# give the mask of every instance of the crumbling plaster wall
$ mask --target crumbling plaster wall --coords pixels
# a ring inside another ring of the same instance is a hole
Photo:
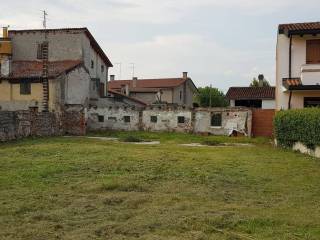
[[[234,130],[242,133],[246,135],[251,136],[252,114],[251,110],[247,109],[229,108],[209,108],[207,109],[203,108],[199,109],[195,112],[195,119],[194,132],[199,133],[207,133],[215,135],[230,135]],[[221,114],[222,118],[221,126],[211,126],[211,118],[213,114]]]
[[[160,109],[155,108],[151,109],[147,109],[143,111],[142,116],[142,126],[145,131],[159,131],[180,132],[192,132],[193,128],[192,119],[192,111],[183,109]],[[184,118],[183,123],[178,123],[178,117]],[[156,122],[152,122],[151,117],[156,118]]]
[[[90,108],[88,112],[88,126],[89,130],[119,130],[132,131],[136,131],[140,129],[140,112],[133,107],[117,107],[109,106],[111,107],[97,108]],[[126,118],[129,119],[129,121],[126,121]]]
[[[149,107],[145,109],[122,107],[105,107],[101,108],[97,107],[91,107],[88,112],[88,128],[91,130],[120,130],[133,131],[140,130],[158,132],[158,131],[175,132],[192,132],[202,134],[225,135],[229,135],[235,131],[242,133],[247,136],[251,136],[252,115],[251,110],[247,109],[231,108],[222,108],[200,109],[193,110],[189,109],[157,106],[158,107]],[[221,114],[222,119],[221,126],[217,127],[211,126],[211,116],[214,114]],[[130,116],[130,123],[124,121],[124,116]],[[180,117],[180,124],[178,120]]]

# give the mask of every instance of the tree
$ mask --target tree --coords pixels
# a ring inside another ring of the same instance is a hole
[[[209,86],[202,88],[197,89],[199,90],[199,93],[196,98],[197,102],[198,103],[200,107],[225,107],[229,105],[229,104],[223,92],[216,88],[208,87]]]
[[[266,87],[270,86],[269,82],[265,78],[263,74],[259,74],[261,75],[258,75],[258,79],[254,77],[251,83],[250,82],[250,87]]]

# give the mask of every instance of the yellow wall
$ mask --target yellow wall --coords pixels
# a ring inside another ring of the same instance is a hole
[[[300,109],[304,108],[304,97],[320,97],[320,91],[293,91],[292,93],[291,104],[291,108],[294,109]],[[283,95],[283,99],[284,99],[283,103],[287,105],[286,106],[288,105],[289,97],[289,92],[284,92]]]
[[[43,97],[42,84],[40,83],[31,83],[31,94],[29,95],[21,95],[20,92],[20,84],[11,84],[7,81],[6,80],[2,80],[0,84],[0,102],[3,101],[7,102],[8,101],[14,102],[25,101],[29,102],[27,101],[33,102],[37,101],[38,103],[39,110],[43,109],[42,108],[42,95]],[[58,111],[61,109],[57,109],[57,93],[56,82],[50,80],[49,83],[49,110],[51,111],[53,110]],[[19,110],[23,110],[21,109],[16,109]]]

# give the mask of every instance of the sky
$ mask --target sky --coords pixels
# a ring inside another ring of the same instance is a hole
[[[47,28],[82,27],[87,27],[96,39],[114,65],[108,73],[116,75],[116,79],[131,79],[133,75],[132,63],[134,63],[134,75],[139,78],[157,78],[180,77],[185,70],[198,87],[211,85],[225,91],[231,86],[248,86],[253,78],[262,72],[272,85],[275,81],[275,54],[277,31],[278,24],[283,23],[320,21],[319,11],[320,4],[319,0],[193,0],[53,0],[29,0],[24,3],[20,0],[12,0],[1,6],[0,19],[0,26],[10,25],[10,29],[25,29],[42,28],[42,14],[41,10],[45,9],[48,13]]]

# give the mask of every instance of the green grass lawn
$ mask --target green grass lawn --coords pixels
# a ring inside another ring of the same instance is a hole
[[[123,140],[130,136],[147,140],[159,140],[161,145],[137,145],[129,143],[80,138],[54,138],[28,139],[0,145],[0,239],[78,239],[190,239],[195,240],[215,239],[219,240],[264,239],[301,239],[316,240],[320,239],[320,161],[316,159],[286,150],[276,149],[270,145],[268,140],[258,139],[215,137],[204,137],[185,134],[170,134],[109,132],[94,134],[101,136],[118,137]],[[251,146],[227,146],[186,147],[178,144],[205,141],[255,144]]]

